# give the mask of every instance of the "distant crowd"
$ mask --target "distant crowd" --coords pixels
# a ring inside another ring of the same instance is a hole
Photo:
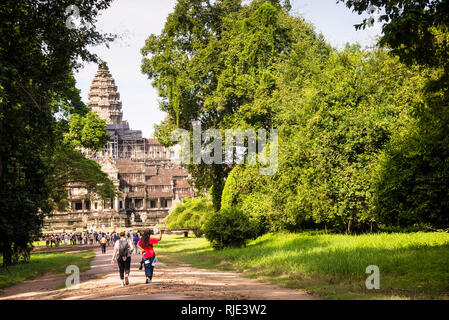
[[[120,239],[120,236],[115,232],[110,233],[100,232],[82,232],[78,233],[65,233],[44,235],[44,239],[47,247],[58,247],[62,244],[67,245],[77,245],[98,244],[105,243],[107,246],[114,245],[116,241]],[[140,238],[140,232],[128,232],[127,237],[131,239]],[[102,237],[104,239],[102,242]]]
[[[117,263],[122,287],[129,284],[129,278],[131,262],[131,257],[133,253],[140,255],[141,253],[141,258],[139,270],[141,270],[145,267],[146,284],[152,282],[154,266],[157,262],[156,254],[152,246],[158,243],[162,238],[162,231],[155,226],[152,230],[145,230],[142,234],[139,232],[129,232],[121,231],[119,234],[115,231],[111,233],[99,232],[85,232],[71,233],[49,234],[44,236],[43,240],[45,240],[47,247],[59,247],[62,243],[65,245],[76,245],[99,244],[101,248],[102,254],[106,254],[106,248],[112,244],[113,250],[111,264]],[[150,236],[157,234],[157,237]]]

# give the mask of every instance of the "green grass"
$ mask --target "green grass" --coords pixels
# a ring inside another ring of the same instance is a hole
[[[8,268],[9,272],[4,268],[0,268],[0,288],[7,287],[19,283],[23,281],[43,274],[47,272],[51,272],[55,274],[65,274],[65,270],[68,265],[77,265],[80,269],[81,272],[88,270],[91,262],[95,256],[93,250],[86,251],[77,253],[53,253],[31,254],[30,263],[13,265]],[[0,263],[3,261],[0,258]]]
[[[246,276],[292,288],[300,288],[330,299],[449,299],[449,233],[419,233],[368,234],[355,236],[305,233],[296,234],[286,233],[265,235],[251,242],[244,248],[227,249],[220,251],[214,251],[205,238],[185,238],[178,236],[165,236],[156,250],[158,254],[167,256],[166,262],[171,262],[170,258],[186,262],[195,267],[239,271]],[[366,290],[365,281],[368,276],[365,272],[368,265],[378,265],[380,272],[380,290]]]

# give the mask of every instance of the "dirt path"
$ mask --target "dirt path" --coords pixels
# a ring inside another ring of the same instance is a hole
[[[168,265],[158,262],[155,268],[153,282],[146,285],[144,271],[138,270],[140,259],[139,255],[133,254],[130,277],[130,284],[124,287],[120,287],[120,282],[117,264],[110,265],[112,251],[109,247],[109,252],[103,255],[99,249],[95,250],[96,256],[91,265],[91,270],[81,273],[79,289],[55,289],[65,284],[65,277],[56,275],[48,274],[24,282],[5,289],[0,290],[0,300],[11,299],[22,299],[45,300],[63,299],[74,300],[80,299],[93,300],[101,299],[134,300],[181,300],[190,299],[195,300],[214,299],[263,300],[267,299],[280,300],[314,300],[319,298],[310,295],[305,292],[262,283],[256,280],[244,278],[237,273],[217,271],[193,268],[187,265]]]

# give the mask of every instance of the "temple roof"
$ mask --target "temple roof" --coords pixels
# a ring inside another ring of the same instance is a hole
[[[148,178],[147,178],[145,183],[147,184],[145,185],[160,186],[171,186],[173,182],[173,181],[170,176],[152,176]]]
[[[188,182],[187,180],[183,179],[178,179],[180,180],[175,180],[175,187],[178,188],[189,188],[191,187]]]
[[[103,119],[106,120],[106,124],[126,124],[126,122],[122,120],[123,115],[122,110],[122,104],[120,100],[120,95],[117,90],[117,86],[115,85],[115,81],[111,74],[105,62],[99,64],[97,72],[91,84],[88,96],[89,102],[86,104]]]
[[[187,169],[179,168],[163,168],[159,169],[159,175],[163,176],[178,177],[186,177],[188,176],[188,172]]]

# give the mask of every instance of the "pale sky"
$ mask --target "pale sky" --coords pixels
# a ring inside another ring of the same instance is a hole
[[[112,3],[111,7],[102,13],[98,20],[97,27],[103,32],[122,34],[122,38],[110,44],[110,48],[98,47],[91,49],[107,62],[111,73],[115,80],[121,98],[123,111],[123,119],[128,121],[133,130],[142,130],[145,137],[151,137],[153,132],[153,125],[159,123],[165,116],[163,112],[159,110],[157,92],[152,86],[150,81],[140,70],[142,56],[140,50],[149,34],[159,34],[163,27],[168,14],[173,11],[176,0],[117,0]],[[362,22],[362,17],[352,12],[341,3],[336,4],[336,0],[291,0],[293,13],[304,17],[315,26],[317,32],[323,34],[325,38],[332,46],[340,48],[346,44],[358,42],[363,46],[369,46],[373,44],[376,36],[380,34],[380,26],[376,25],[365,30],[356,31],[353,25]],[[81,91],[82,100],[87,104],[87,96],[91,82],[98,67],[92,63],[86,65],[75,75],[77,86]]]

